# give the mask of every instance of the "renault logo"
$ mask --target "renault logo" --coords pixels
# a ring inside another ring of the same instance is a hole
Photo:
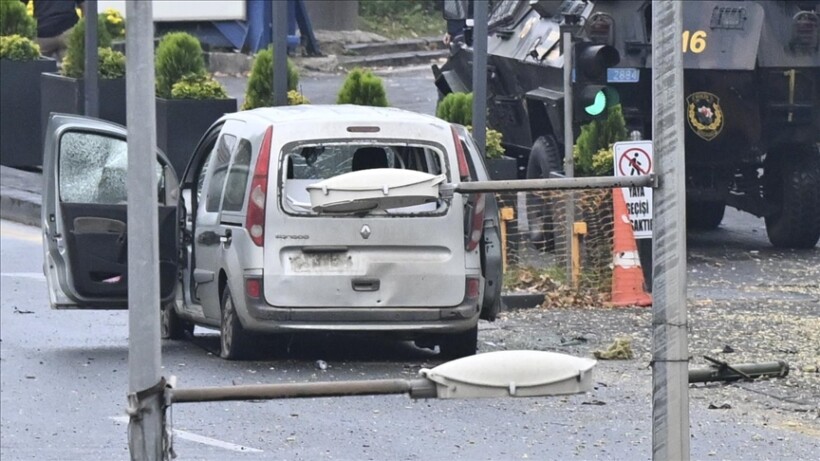
[[[360,234],[361,235],[363,239],[368,239],[371,234],[371,230],[369,226],[368,225],[364,225],[361,229]]]

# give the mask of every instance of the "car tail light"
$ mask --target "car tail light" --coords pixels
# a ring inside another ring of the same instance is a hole
[[[468,299],[477,299],[480,295],[480,282],[479,278],[467,277],[465,285],[465,297]]]
[[[249,298],[258,299],[261,297],[262,284],[260,278],[245,278],[245,293]]]
[[[470,222],[470,227],[466,245],[466,249],[469,251],[473,251],[478,245],[482,237],[485,211],[486,198],[484,193],[475,193],[476,197],[474,206],[472,210],[472,214]]]
[[[258,246],[263,246],[264,238],[265,212],[270,154],[272,139],[272,127],[268,127],[264,136],[257,159],[251,185],[251,191],[249,195],[246,220],[245,226],[249,233],[254,244]]]
[[[456,147],[457,157],[458,161],[459,175],[462,180],[468,180],[470,175],[469,174],[469,169],[465,153],[462,144],[455,127],[452,127],[452,131],[454,143]]]

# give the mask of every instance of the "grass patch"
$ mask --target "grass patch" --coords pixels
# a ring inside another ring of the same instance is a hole
[[[432,36],[443,36],[446,29],[446,25],[441,12],[428,7],[422,2],[402,2],[394,1],[381,5],[376,2],[372,5],[364,5],[368,1],[364,0],[360,3],[360,28],[365,31],[376,33],[390,39],[427,37]]]

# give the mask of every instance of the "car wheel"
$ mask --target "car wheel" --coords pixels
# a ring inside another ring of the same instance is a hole
[[[193,334],[194,326],[192,323],[179,317],[175,310],[174,302],[164,303],[161,309],[161,339],[180,340],[185,339],[187,335]]]
[[[241,360],[247,356],[249,348],[249,335],[242,326],[234,305],[230,289],[226,287],[222,296],[221,309],[220,338],[220,356],[225,359],[232,360]]]
[[[787,159],[780,156],[778,164],[772,165],[772,177],[767,183],[766,195],[777,207],[777,212],[765,218],[767,234],[771,243],[776,247],[805,249],[814,247],[820,239],[820,153],[816,148]]]
[[[530,239],[539,251],[550,251],[554,249],[555,245],[553,223],[553,206],[540,194],[527,193],[527,212],[529,227]],[[527,179],[534,179],[549,178],[552,172],[563,172],[562,156],[554,137],[550,134],[536,139],[529,154],[527,170]]]
[[[717,202],[707,202],[703,201],[687,200],[686,204],[687,222],[687,228],[697,230],[712,230],[717,228],[723,219],[725,210],[725,203],[721,201]]]
[[[439,341],[439,348],[441,356],[448,359],[455,359],[475,355],[477,350],[477,345],[478,325],[464,332],[446,335],[443,335]]]

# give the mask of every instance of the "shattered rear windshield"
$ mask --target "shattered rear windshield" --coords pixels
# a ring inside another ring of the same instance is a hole
[[[440,149],[431,146],[406,144],[387,144],[369,140],[358,140],[353,142],[337,142],[302,144],[286,147],[282,154],[282,167],[284,171],[282,178],[283,192],[281,202],[286,211],[293,214],[315,214],[310,208],[310,198],[306,187],[323,180],[347,173],[377,168],[401,169],[417,171],[434,175],[446,174],[444,156]],[[411,214],[440,212],[446,205],[441,199],[440,202],[383,211],[389,214]]]

